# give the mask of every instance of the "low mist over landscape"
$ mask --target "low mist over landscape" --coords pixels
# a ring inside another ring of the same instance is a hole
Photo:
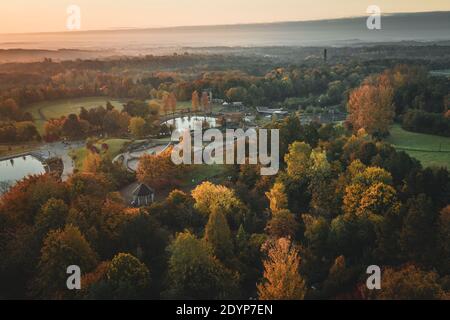
[[[450,41],[450,12],[431,12],[427,13],[390,14],[382,15],[382,30],[369,30],[366,26],[367,17],[361,17],[329,20],[256,24],[245,24],[210,26],[98,31],[88,31],[57,33],[19,34],[0,34],[0,61],[14,61],[37,60],[47,57],[57,59],[92,58],[122,55],[131,55],[183,53],[190,50],[199,51],[203,48],[216,48],[214,52],[225,52],[231,48],[238,48],[284,46],[302,47],[321,46],[358,46],[369,43],[384,43],[407,44],[417,42],[433,43]]]

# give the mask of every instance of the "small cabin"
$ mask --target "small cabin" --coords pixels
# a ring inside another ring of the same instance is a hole
[[[155,193],[153,189],[142,183],[137,186],[137,187],[133,192],[133,200],[131,204],[135,207],[138,207],[147,206],[154,202]]]

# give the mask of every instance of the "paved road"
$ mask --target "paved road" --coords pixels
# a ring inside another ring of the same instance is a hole
[[[47,143],[39,147],[39,149],[32,152],[38,152],[42,154],[42,156],[46,158],[51,157],[58,157],[62,159],[64,167],[64,170],[62,176],[62,180],[66,181],[68,178],[74,171],[75,166],[73,161],[69,154],[71,150],[81,148],[86,143],[83,141],[72,141],[65,143],[61,142]]]

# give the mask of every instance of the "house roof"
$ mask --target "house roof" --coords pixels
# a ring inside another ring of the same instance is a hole
[[[154,190],[146,185],[146,184],[141,183],[143,184],[138,185],[136,189],[133,191],[133,195],[136,196],[140,197],[143,196],[148,196],[154,194]]]

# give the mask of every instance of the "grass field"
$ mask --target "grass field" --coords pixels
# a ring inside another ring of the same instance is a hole
[[[103,143],[107,143],[108,147],[107,155],[112,159],[118,155],[121,151],[125,144],[130,142],[132,140],[124,139],[108,139],[104,140],[100,140],[94,144],[100,151]],[[75,168],[79,170],[82,168],[84,160],[88,153],[88,151],[85,146],[81,148],[77,149],[71,151],[70,155],[74,160],[75,164]]]
[[[0,157],[2,157],[12,155],[29,152],[35,149],[39,146],[39,143],[35,142],[37,143],[18,144],[10,145],[5,145],[1,144],[0,147]]]
[[[190,101],[177,101],[177,111],[181,110],[192,109],[192,102]],[[222,106],[217,104],[213,104],[212,108],[213,112],[218,112],[221,108],[222,110]],[[155,101],[161,105],[162,104],[162,100],[154,99],[152,100],[148,100],[148,102],[153,101]],[[162,114],[165,112],[161,111],[161,115]]]
[[[222,183],[226,179],[227,165],[221,165],[217,164],[213,165],[208,165],[205,164],[201,165],[193,165],[186,175],[185,179],[183,180],[182,187],[183,190],[188,191],[192,189],[196,186],[202,182],[207,180],[218,184]]]
[[[120,110],[122,109],[122,102],[105,97],[90,97],[86,98],[63,99],[52,101],[36,103],[28,107],[26,110],[31,113],[39,131],[42,132],[45,121],[54,118],[59,118],[62,116],[68,115],[72,113],[78,114],[82,107],[84,107],[88,110],[99,106],[105,106],[107,101],[110,101],[113,106]]]
[[[450,168],[450,138],[418,133],[409,132],[402,129],[400,125],[396,125],[391,128],[391,135],[388,139],[388,142],[392,144],[396,149],[404,151],[421,162],[424,167],[433,166],[441,166]]]

